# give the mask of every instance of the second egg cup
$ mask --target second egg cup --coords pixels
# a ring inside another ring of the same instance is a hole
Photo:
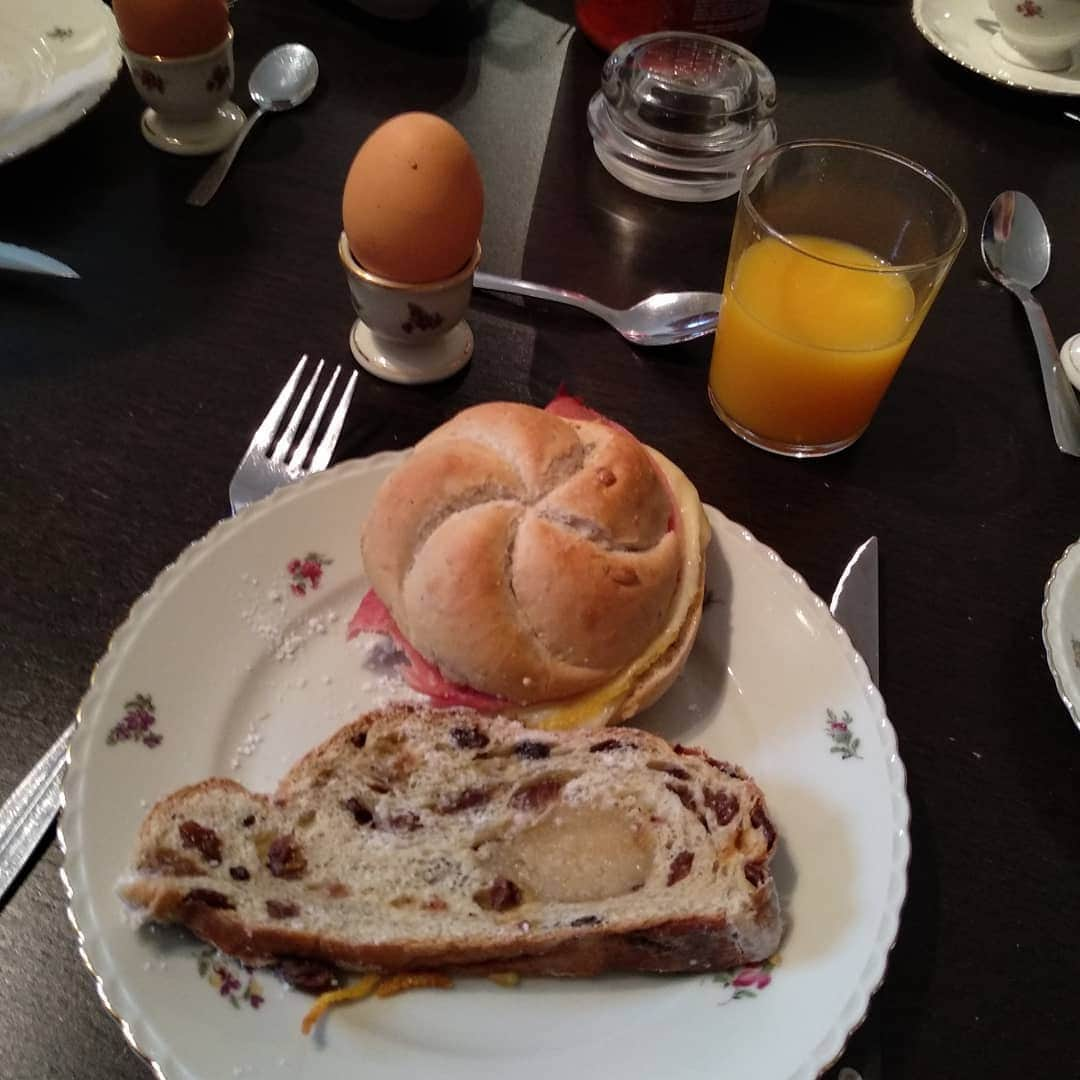
[[[121,47],[137,91],[147,106],[142,115],[140,125],[144,139],[157,148],[176,155],[200,155],[218,152],[233,141],[245,119],[243,111],[229,99],[234,88],[233,33],[231,27],[224,40],[212,50],[195,56],[171,58],[138,54],[121,42]]]

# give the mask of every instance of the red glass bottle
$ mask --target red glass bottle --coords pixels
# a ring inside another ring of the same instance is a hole
[[[769,6],[769,0],[575,0],[575,16],[580,29],[594,44],[609,52],[624,42],[638,36],[663,30],[679,30],[710,34],[744,45],[751,43],[764,26]]]

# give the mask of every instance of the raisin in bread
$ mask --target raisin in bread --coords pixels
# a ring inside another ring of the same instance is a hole
[[[759,789],[740,769],[633,728],[541,734],[508,720],[467,712],[393,706],[349,724],[291,768],[273,798],[251,793],[232,780],[213,779],[181,789],[152,807],[139,832],[132,876],[121,887],[123,898],[155,920],[183,923],[201,938],[251,964],[299,956],[359,970],[439,969],[461,972],[509,971],[555,975],[588,975],[607,970],[662,972],[719,969],[765,959],[776,949],[782,929],[769,862],[777,838]]]

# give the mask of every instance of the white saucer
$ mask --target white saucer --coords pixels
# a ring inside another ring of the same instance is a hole
[[[358,364],[372,375],[394,383],[416,385],[443,380],[460,371],[469,361],[473,353],[474,339],[471,329],[465,321],[461,321],[444,334],[423,344],[411,345],[376,336],[364,322],[358,318],[353,325],[349,340],[351,351]]]
[[[1045,588],[1042,616],[1042,635],[1049,667],[1060,696],[1075,724],[1080,728],[1080,541],[1069,546],[1053,567]]]
[[[1007,60],[993,43],[999,33],[996,19],[986,0],[913,0],[912,16],[917,28],[933,46],[957,63],[992,80],[1014,88],[1035,93],[1080,96],[1080,50],[1074,51],[1071,66],[1061,71],[1041,71]]]
[[[233,141],[245,121],[245,113],[233,102],[224,102],[216,111],[213,117],[205,121],[181,124],[167,121],[155,110],[148,107],[141,115],[140,129],[145,139],[154,147],[173,154],[184,156],[206,155],[221,151]]]

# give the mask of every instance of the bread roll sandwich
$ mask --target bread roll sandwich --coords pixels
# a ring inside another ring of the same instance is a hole
[[[293,767],[272,797],[252,793],[229,779],[210,780],[181,789],[152,807],[139,832],[132,876],[121,886],[124,897],[152,919],[185,924],[202,939],[251,965],[268,965],[288,956],[363,971],[509,972],[570,976],[614,970],[652,972],[722,969],[767,959],[777,949],[782,925],[770,865],[776,839],[760,790],[740,769],[633,728],[563,732],[533,732],[514,722],[465,710],[436,710],[397,705],[350,723]]]
[[[426,437],[381,486],[362,533],[363,561],[372,587],[350,624],[350,633],[388,633],[405,653],[404,678],[438,706],[461,706],[511,716],[530,726],[552,729],[599,726],[626,721],[659,698],[679,674],[693,645],[702,611],[708,527],[697,492],[683,473],[662,455],[570,397],[560,396],[545,410],[513,403],[490,403],[467,409]]]

